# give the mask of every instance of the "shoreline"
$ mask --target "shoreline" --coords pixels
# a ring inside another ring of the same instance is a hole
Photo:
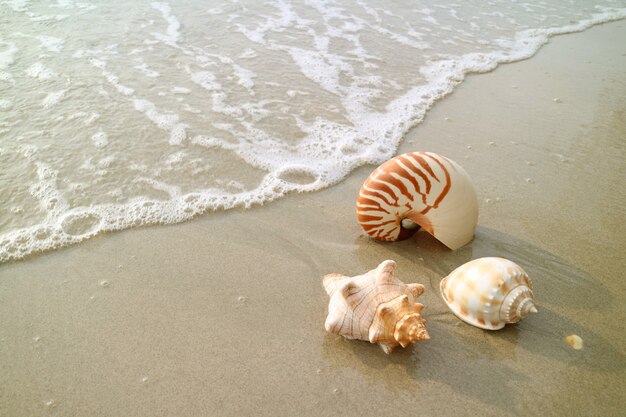
[[[626,287],[620,279],[626,242],[622,220],[625,191],[611,185],[623,183],[626,94],[626,48],[613,41],[626,36],[626,22],[618,21],[552,40],[531,59],[501,66],[489,74],[469,75],[462,84],[428,111],[424,120],[407,134],[397,153],[427,149],[455,160],[471,175],[480,200],[479,226],[474,241],[454,253],[423,232],[406,241],[383,245],[363,236],[354,216],[354,200],[361,184],[374,167],[360,167],[338,185],[313,193],[289,195],[266,206],[212,213],[177,225],[140,228],[105,234],[73,246],[0,265],[0,355],[1,415],[122,415],[373,415],[390,408],[393,415],[414,415],[416,409],[433,416],[458,415],[619,415],[626,403],[624,335],[620,328],[626,317]],[[431,340],[386,356],[377,346],[326,334],[323,327],[328,299],[321,285],[321,276],[334,271],[357,276],[385,259],[397,260],[400,280],[423,283],[427,290],[421,299]],[[469,326],[456,319],[441,300],[437,290],[440,279],[461,263],[483,256],[504,256],[520,264],[534,280],[539,313],[493,334]],[[580,334],[586,345],[582,351],[570,350],[563,339],[570,334]]]
[[[335,186],[346,179],[329,181],[319,180],[308,184],[288,183],[271,185],[275,180],[269,173],[261,182],[257,189],[237,195],[229,195],[225,202],[219,203],[201,191],[199,200],[193,191],[176,199],[161,201],[138,201],[134,203],[82,206],[71,209],[63,214],[63,220],[56,219],[57,224],[36,224],[28,227],[15,229],[0,235],[0,264],[21,260],[50,251],[55,251],[84,242],[95,237],[139,227],[151,227],[166,224],[175,225],[217,212],[241,208],[249,209],[273,202],[295,192],[316,192]],[[517,32],[514,39],[508,43],[516,45],[511,51],[496,51],[481,53],[470,53],[451,59],[440,60],[419,68],[419,72],[429,80],[426,84],[414,87],[397,99],[390,102],[387,107],[388,112],[411,113],[401,118],[398,125],[380,136],[395,135],[398,129],[403,132],[400,136],[405,137],[414,129],[418,128],[432,107],[455,91],[467,77],[490,73],[502,65],[513,64],[532,58],[555,37],[583,32],[597,26],[626,19],[626,8],[606,10],[566,26],[531,29]],[[137,220],[121,213],[134,211],[143,212]],[[276,194],[263,201],[262,189]],[[356,169],[352,163],[345,177],[352,175]],[[187,197],[191,197],[193,204],[186,203]],[[395,145],[399,148],[404,140],[400,138],[400,143]],[[323,181],[325,185],[315,185],[319,181]],[[426,94],[429,98],[423,101]],[[275,191],[277,185],[280,191]]]

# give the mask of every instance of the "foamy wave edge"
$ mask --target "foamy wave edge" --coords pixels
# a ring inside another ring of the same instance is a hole
[[[53,223],[37,225],[12,231],[0,236],[0,263],[22,259],[34,253],[56,249],[78,243],[104,232],[111,232],[140,226],[179,223],[209,211],[226,210],[237,207],[248,208],[278,199],[291,192],[307,192],[316,191],[336,184],[361,165],[384,163],[385,157],[367,152],[363,157],[352,161],[326,177],[318,176],[313,182],[306,184],[295,184],[281,179],[280,175],[286,171],[309,173],[306,169],[298,166],[282,168],[278,171],[267,174],[255,190],[225,196],[219,190],[206,190],[190,193],[165,201],[157,201],[139,198],[127,204],[78,207],[67,211]],[[584,31],[593,26],[626,18],[626,9],[602,8],[603,12],[594,14],[588,19],[580,21],[575,24],[552,28],[531,29],[518,32],[513,40],[501,40],[504,50],[487,53],[471,53],[455,59],[445,60],[420,68],[420,73],[428,79],[427,85],[416,86],[387,106],[387,114],[393,113],[397,123],[387,129],[387,138],[391,137],[396,149],[406,132],[421,122],[427,110],[438,100],[451,93],[456,86],[462,82],[467,74],[491,72],[500,64],[517,62],[532,57],[554,36]]]

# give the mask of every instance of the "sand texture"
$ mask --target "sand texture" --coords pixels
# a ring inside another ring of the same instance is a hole
[[[487,416],[623,416],[626,409],[625,333],[626,173],[626,42],[626,22],[622,21],[554,39],[530,60],[501,67],[489,74],[470,76],[454,93],[435,105],[422,124],[409,134],[398,152],[426,150],[442,153],[462,165],[474,181],[480,204],[479,224],[474,241],[453,253],[424,232],[399,243],[378,243],[364,237],[355,219],[355,198],[361,184],[374,167],[362,167],[341,184],[318,193],[293,195],[262,207],[209,214],[180,225],[145,228],[97,237],[79,245],[0,266],[0,416]],[[431,339],[387,356],[378,346],[325,333],[323,328],[328,300],[320,276],[334,271],[357,276],[386,259],[396,259],[401,280],[424,283],[427,292],[420,296]],[[448,309],[438,293],[440,279],[462,263],[483,256],[501,256],[519,263],[533,280],[539,313],[495,333],[461,323]],[[566,344],[567,335],[580,335],[584,347],[577,351]]]

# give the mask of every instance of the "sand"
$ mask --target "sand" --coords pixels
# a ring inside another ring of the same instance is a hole
[[[374,167],[362,167],[339,185],[318,193],[293,195],[262,207],[209,214],[184,224],[137,229],[98,237],[79,245],[0,266],[0,416],[297,416],[477,416],[619,416],[626,410],[626,333],[625,234],[626,46],[626,22],[621,21],[555,39],[530,60],[501,67],[488,75],[471,75],[453,94],[436,104],[422,124],[408,134],[399,152],[430,149],[458,161],[473,178],[480,200],[480,222],[473,242],[453,253],[423,231],[408,241],[385,245],[363,237],[355,219],[354,202],[359,186]],[[327,299],[319,277],[336,271],[356,276],[386,259],[396,259],[401,280],[424,283],[428,290],[422,297],[431,340],[389,355],[370,343],[347,340],[324,332]],[[481,256],[504,256],[522,265],[534,281],[539,313],[497,332],[487,332],[462,323],[450,313],[437,292],[439,280],[458,265]],[[564,339],[574,333],[584,340],[583,350],[573,350]]]

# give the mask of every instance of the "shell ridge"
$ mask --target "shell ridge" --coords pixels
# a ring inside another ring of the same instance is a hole
[[[368,189],[368,187],[363,187],[359,194],[359,199],[364,198],[362,199],[368,200],[374,203],[378,206],[387,205],[389,205],[385,200],[380,197],[371,194],[371,193]]]
[[[425,198],[430,193],[432,186],[430,179],[428,179],[427,175],[423,171],[421,165],[415,158],[415,153],[410,153],[403,155],[410,164],[415,168],[410,171],[416,174],[424,181],[425,187]],[[427,204],[426,199],[424,199],[424,204]]]
[[[421,195],[421,193],[415,188],[415,184],[408,179],[404,176],[395,172],[390,173],[390,175],[393,178],[397,180],[403,185],[404,191],[401,189],[404,196],[407,200],[407,204],[415,202],[414,195]],[[413,208],[410,205],[409,208]]]
[[[382,211],[387,214],[391,214],[392,213],[383,208],[379,206],[373,205],[369,205],[361,204],[357,203],[358,211],[362,213],[368,213],[372,211]],[[381,217],[385,217],[380,215],[379,215]],[[368,209],[372,209],[373,210],[368,210]]]
[[[422,153],[420,152],[416,158],[417,161],[420,165],[432,178],[438,182],[441,182],[433,170],[429,162],[425,160],[425,157],[429,157],[436,160],[433,156],[428,154],[429,153]]]
[[[419,194],[422,198],[422,202],[426,205],[426,194],[429,190],[427,188],[426,192],[422,192],[421,187],[417,179],[416,175],[409,167],[405,165],[401,159],[398,159],[397,164],[405,173],[405,178],[412,183],[415,190],[417,194]],[[397,174],[400,175],[402,174]]]
[[[394,192],[394,196],[396,200],[396,205],[404,205],[400,202],[403,198],[410,202],[414,199],[410,194],[408,189],[405,184],[402,183],[402,181],[392,181],[389,179],[398,179],[394,176],[398,174],[392,171],[383,178],[377,178],[378,181],[385,184],[388,188]]]
[[[445,184],[444,188],[441,192],[438,197],[435,201],[433,205],[434,208],[438,208],[439,205],[448,194],[451,187],[451,179],[450,174],[446,167],[438,159],[431,155],[426,155],[431,158],[440,166],[443,171],[445,175]]]
[[[393,202],[389,203],[392,207],[397,207],[400,205],[399,201],[401,200],[401,196],[403,197],[401,190],[390,182],[384,179],[378,177],[371,180],[380,185],[379,191],[387,193],[392,201]]]
[[[389,206],[393,206],[393,197],[386,192],[377,188],[373,186],[375,184],[364,184],[362,188],[369,193],[369,195],[375,197],[376,197],[382,200],[382,204],[388,205]],[[376,182],[376,178],[372,178],[370,182]]]

